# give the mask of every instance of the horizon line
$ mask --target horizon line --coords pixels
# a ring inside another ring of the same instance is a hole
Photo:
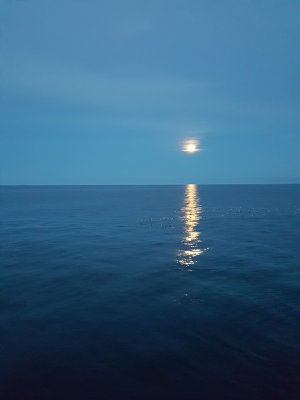
[[[46,187],[44,186],[51,187],[63,187],[70,186],[68,187],[81,186],[139,186],[184,186],[194,184],[194,185],[205,186],[228,185],[250,185],[248,186],[255,185],[300,185],[300,181],[298,182],[274,182],[276,183],[270,182],[255,182],[249,183],[245,182],[209,183],[200,183],[196,182],[180,183],[163,183],[139,184],[135,184],[131,183],[121,184],[113,183],[115,184],[0,184],[0,187]]]

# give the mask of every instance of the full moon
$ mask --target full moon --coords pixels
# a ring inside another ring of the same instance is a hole
[[[186,151],[189,152],[193,153],[193,152],[197,151],[195,144],[191,143],[192,144],[188,144],[186,147]]]
[[[182,150],[185,152],[190,153],[194,153],[200,150],[199,147],[199,141],[195,139],[190,139],[192,140],[187,140],[183,143]]]

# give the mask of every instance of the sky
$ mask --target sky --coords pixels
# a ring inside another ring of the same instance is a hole
[[[300,2],[296,0],[106,0],[0,0],[0,185],[75,184],[119,184],[300,183]],[[181,151],[182,142],[190,137],[200,140],[201,151],[192,155]]]

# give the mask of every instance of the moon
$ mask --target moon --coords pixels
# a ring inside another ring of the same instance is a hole
[[[200,151],[199,145],[199,141],[195,139],[190,139],[183,142],[182,151],[189,153],[194,153]]]

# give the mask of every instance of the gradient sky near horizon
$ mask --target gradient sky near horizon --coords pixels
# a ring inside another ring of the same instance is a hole
[[[150,0],[0,0],[0,184],[165,184],[188,183],[300,183],[300,73],[300,2],[296,0],[235,0]],[[191,137],[200,139],[202,151],[191,155],[181,151],[181,141]]]

